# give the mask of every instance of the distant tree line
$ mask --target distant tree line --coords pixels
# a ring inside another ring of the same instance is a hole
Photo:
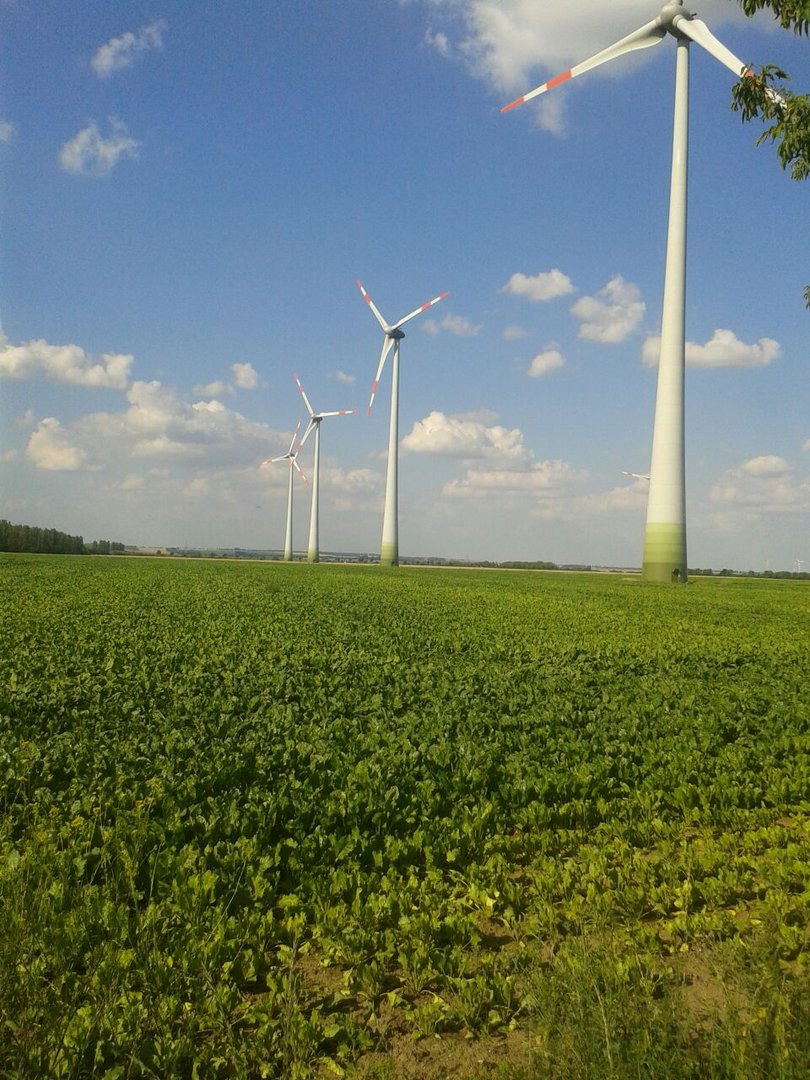
[[[47,529],[28,525],[14,524],[4,519],[0,519],[0,550],[8,552],[21,552],[55,554],[102,554],[121,553],[126,549],[122,543],[105,540],[98,540],[85,544],[82,536],[74,536],[55,529]]]

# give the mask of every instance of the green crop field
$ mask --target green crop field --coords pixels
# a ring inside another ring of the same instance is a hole
[[[810,1051],[810,586],[797,582],[701,579],[687,588],[653,587],[623,576],[0,555],[0,1078],[440,1077],[806,1077]]]

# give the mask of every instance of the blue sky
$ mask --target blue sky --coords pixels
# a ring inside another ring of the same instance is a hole
[[[114,0],[0,0],[2,234],[0,376],[0,517],[143,545],[281,547],[285,533],[287,466],[260,463],[285,451],[302,408],[292,375],[297,372],[316,410],[359,409],[359,415],[326,419],[322,432],[321,549],[379,551],[390,385],[387,367],[371,418],[364,413],[380,350],[379,330],[354,283],[359,278],[390,322],[447,289],[451,295],[407,326],[401,369],[400,554],[639,565],[643,538],[647,483],[620,475],[649,467],[669,177],[674,41],[582,76],[536,101],[502,116],[500,106],[656,16],[657,0],[303,0],[119,3]],[[810,279],[810,188],[782,173],[772,147],[754,145],[759,129],[730,112],[731,73],[693,45],[687,319],[687,502],[689,565],[765,569],[810,564],[809,315],[800,295]],[[722,41],[747,63],[776,62],[792,74],[797,93],[810,90],[809,45],[762,19],[745,20],[732,0],[706,0],[693,6]],[[310,488],[296,485],[295,547],[306,548]],[[310,443],[298,460],[307,472]]]

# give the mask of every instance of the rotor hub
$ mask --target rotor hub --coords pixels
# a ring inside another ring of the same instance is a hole
[[[683,0],[669,0],[662,9],[659,16],[661,23],[671,29],[676,17],[685,15],[684,5]]]

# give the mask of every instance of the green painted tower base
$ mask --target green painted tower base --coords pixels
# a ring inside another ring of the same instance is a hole
[[[380,565],[389,567],[398,565],[398,552],[396,543],[387,542],[383,542],[381,546]]]
[[[686,540],[685,524],[648,523],[646,527],[642,574],[643,580],[658,583],[687,583]]]

